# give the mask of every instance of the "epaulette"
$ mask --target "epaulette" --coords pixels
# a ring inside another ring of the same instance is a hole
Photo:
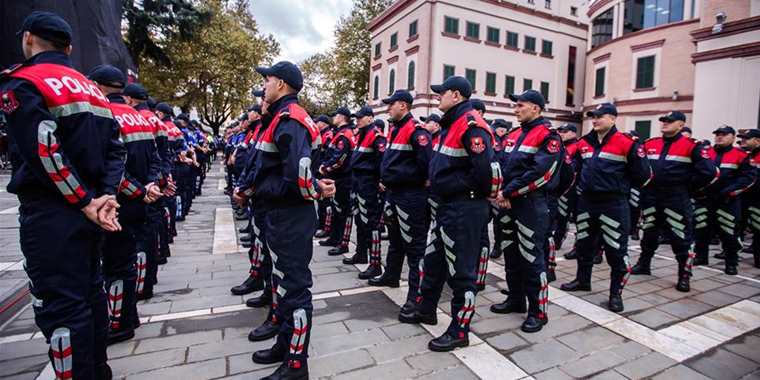
[[[634,142],[639,140],[638,138],[634,136],[627,132],[622,132],[621,135],[629,139]]]
[[[477,126],[477,121],[475,117],[471,114],[467,113],[466,116],[468,126],[473,127],[473,126]]]
[[[656,137],[651,137],[645,140],[645,142],[654,141],[659,139],[663,139],[662,138],[661,136],[654,136]]]
[[[20,68],[24,66],[24,64],[23,63],[19,63],[11,66],[8,68],[4,70],[0,71],[0,78],[4,77],[9,75]]]

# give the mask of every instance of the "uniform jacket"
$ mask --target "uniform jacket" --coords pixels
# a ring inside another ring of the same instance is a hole
[[[550,183],[559,169],[563,161],[562,146],[559,135],[549,129],[550,124],[542,116],[532,121],[513,129],[508,133],[504,147],[505,163],[502,168],[504,186],[502,192],[505,198],[522,196],[541,189]]]
[[[354,176],[371,176],[379,178],[380,172],[380,164],[382,160],[382,156],[386,149],[387,140],[380,129],[372,124],[358,130],[356,137],[358,142],[351,156],[351,162],[350,166]]]
[[[350,176],[351,164],[350,166],[352,153],[356,145],[356,139],[354,135],[355,124],[350,123],[337,128],[332,139],[328,145],[325,155],[325,159],[322,165],[326,175],[330,178],[341,179]]]
[[[392,123],[388,144],[381,163],[381,181],[388,189],[397,190],[408,188],[424,188],[428,177],[429,164],[432,153],[431,135],[414,120],[411,114],[407,114],[400,121]]]
[[[654,177],[650,185],[654,189],[670,191],[681,191],[690,189],[700,191],[717,180],[720,175],[720,171],[709,156],[709,146],[702,145],[694,139],[683,136],[679,133],[672,137],[656,137],[648,139],[644,144],[644,149],[653,171]]]
[[[752,167],[750,157],[746,152],[739,148],[732,146],[724,147],[714,146],[708,150],[709,157],[720,170],[720,176],[717,181],[710,186],[705,191],[706,195],[715,198],[735,197],[747,190],[753,185],[756,180],[756,169]]]

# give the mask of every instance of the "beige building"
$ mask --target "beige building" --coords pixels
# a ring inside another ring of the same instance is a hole
[[[398,0],[386,11],[369,23],[372,45],[369,102],[384,119],[385,107],[380,100],[397,89],[409,88],[414,96],[413,113],[417,118],[437,111],[437,101],[430,90],[430,85],[440,83],[448,76],[460,75],[468,78],[474,86],[474,98],[482,99],[488,107],[487,118],[502,118],[515,123],[512,106],[506,94],[531,89],[541,91],[548,100],[546,115],[553,123],[579,120],[584,94],[584,62],[587,45],[587,19],[581,6],[582,0]]]
[[[697,137],[708,138],[715,127],[724,123],[740,128],[757,126],[760,94],[760,67],[758,58],[760,47],[760,23],[757,17],[759,0],[596,0],[588,7],[589,27],[585,82],[585,109],[591,109],[601,102],[612,102],[618,107],[619,115],[618,127],[625,130],[635,130],[645,137],[659,134],[658,117],[672,110],[684,112]],[[728,15],[729,22],[722,24],[723,31],[712,32],[719,12]]]

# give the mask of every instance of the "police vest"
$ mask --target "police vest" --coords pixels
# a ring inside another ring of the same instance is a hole
[[[340,146],[341,143],[339,138],[342,136],[346,138],[349,142],[351,150],[354,150],[357,144],[355,135],[352,128],[348,127],[341,127],[338,131],[332,138],[328,146],[329,148],[334,149],[342,150],[344,147]]]
[[[375,143],[378,138],[385,138],[379,128],[371,126],[367,126],[368,129],[362,138],[361,133],[357,135],[357,138],[361,137],[361,141],[359,141],[351,157],[351,168],[355,173],[359,171],[364,172],[367,174],[379,175],[378,170],[379,160],[382,154],[385,150],[385,142],[378,146],[378,152],[375,148]]]
[[[549,128],[550,124],[544,120],[544,123],[533,126],[526,133],[522,126],[516,127],[509,132],[505,141],[504,152],[506,157],[504,166],[502,170],[504,177],[504,183],[508,186],[510,181],[515,178],[519,178],[525,173],[533,168],[535,164],[534,157],[540,148],[553,132]],[[554,174],[558,171],[558,164],[555,164],[541,177],[533,181],[527,185],[515,190],[509,196],[514,197],[521,196],[534,191],[546,185],[554,178]],[[554,153],[561,151],[560,142],[555,146],[553,142],[549,142],[548,149]]]
[[[710,158],[718,167],[720,171],[720,176],[714,188],[721,190],[735,183],[741,167],[744,161],[748,157],[748,153],[737,147],[732,147],[724,152],[720,152],[711,146],[707,151]],[[743,192],[749,187],[743,187],[730,191],[728,195],[732,197],[736,196]]]
[[[697,141],[691,138],[679,135],[675,137],[672,141],[668,141],[660,137],[654,137],[645,141],[644,148],[647,157],[650,161],[654,176],[653,180],[653,184],[657,186],[680,188],[687,187],[690,183],[694,174],[692,158],[694,149],[701,149],[700,154],[702,158],[709,159],[709,147],[700,147]]]
[[[590,133],[573,145],[582,162],[578,180],[579,189],[586,193],[614,193],[622,195],[627,195],[631,187],[631,183],[628,169],[628,157],[635,144],[634,140],[623,133],[616,131],[599,146],[588,140],[597,139],[596,134]],[[643,148],[639,147],[636,153],[640,159],[646,159]]]
[[[400,188],[417,188],[424,187],[428,176],[427,167],[423,168],[419,167],[412,143],[412,139],[415,133],[423,128],[411,117],[402,125],[391,129],[389,141],[382,159],[381,166],[381,175],[383,184],[387,187],[391,188],[395,187]],[[429,138],[426,133],[417,135],[418,145],[423,146],[430,144]]]

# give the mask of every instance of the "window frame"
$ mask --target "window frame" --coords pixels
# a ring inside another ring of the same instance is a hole
[[[474,40],[480,40],[480,23],[478,23],[470,21],[466,21],[465,37]],[[475,31],[475,35],[471,35],[470,33],[471,29],[472,26],[474,31]]]
[[[459,35],[459,18],[448,16],[444,16],[444,33],[449,34]],[[449,31],[449,22],[451,22],[454,30],[453,31]]]
[[[496,84],[497,74],[493,72],[486,72],[485,94],[488,95],[492,96],[496,95]],[[491,87],[490,89],[488,88]]]

